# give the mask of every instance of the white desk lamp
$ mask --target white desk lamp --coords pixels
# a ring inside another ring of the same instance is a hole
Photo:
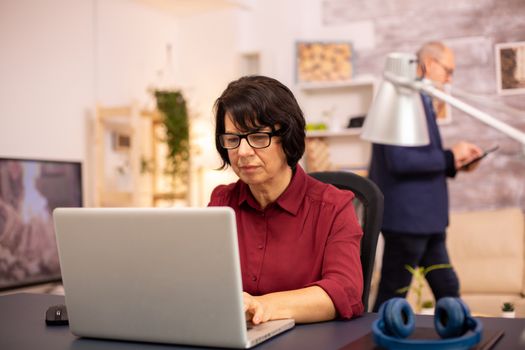
[[[429,143],[428,132],[424,111],[419,91],[423,91],[430,95],[448,103],[452,106],[496,129],[521,143],[525,150],[525,133],[453,97],[434,87],[429,80],[417,80],[417,59],[415,55],[404,53],[392,53],[387,56],[384,74],[384,79],[366,117],[361,138],[375,143],[408,146],[421,146]]]

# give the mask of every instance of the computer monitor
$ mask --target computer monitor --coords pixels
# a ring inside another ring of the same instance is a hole
[[[4,158],[0,157],[0,290],[15,288],[60,280],[60,268],[52,217],[52,210],[57,207],[82,207],[82,175],[80,162],[26,159]]]

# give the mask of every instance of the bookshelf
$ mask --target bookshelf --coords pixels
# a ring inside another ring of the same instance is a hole
[[[360,76],[348,81],[305,83],[297,84],[297,95],[304,112],[307,123],[317,124],[322,123],[327,126],[327,130],[308,130],[306,137],[307,146],[304,161],[307,171],[342,170],[353,171],[365,176],[371,152],[370,142],[360,139],[361,127],[348,128],[351,118],[366,116],[375,93],[376,81],[373,76]]]

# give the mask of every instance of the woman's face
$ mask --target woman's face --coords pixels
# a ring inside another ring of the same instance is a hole
[[[282,147],[281,140],[279,136],[272,136],[269,147],[257,149],[250,146],[246,139],[241,139],[240,146],[234,149],[228,150],[228,156],[233,170],[242,181],[249,185],[259,185],[270,184],[280,180],[286,173],[285,169],[289,168],[287,163],[286,156]],[[225,118],[225,133],[244,134],[253,130],[239,130],[234,124],[228,112]],[[270,127],[264,127],[256,131],[264,131],[268,132],[272,131]]]

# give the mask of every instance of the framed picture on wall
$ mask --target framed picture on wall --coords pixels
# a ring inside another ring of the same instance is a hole
[[[116,131],[111,133],[112,143],[112,147],[114,151],[119,152],[129,152],[131,148],[131,135],[128,133],[118,132]]]
[[[498,93],[503,95],[514,94],[521,94],[525,93],[525,42],[516,42],[514,43],[503,43],[495,45],[496,63],[496,72]]]
[[[351,80],[354,71],[352,58],[353,54],[352,45],[350,42],[322,42],[302,41],[296,43],[296,80],[298,83],[317,82],[329,82]]]

